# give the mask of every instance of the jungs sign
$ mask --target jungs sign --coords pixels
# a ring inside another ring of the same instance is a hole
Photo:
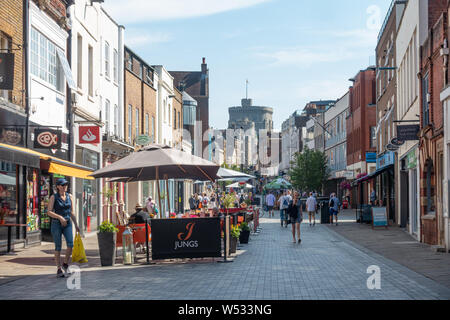
[[[79,143],[82,144],[96,144],[100,143],[100,128],[97,126],[80,126],[79,129]]]
[[[419,140],[420,125],[398,125],[397,128],[397,138],[401,141],[412,141]]]
[[[0,53],[0,89],[5,90],[13,90],[14,74],[14,54],[10,53]]]
[[[61,134],[62,134],[61,130],[41,129],[35,129],[34,132],[34,148],[39,149],[60,149],[61,147]]]
[[[212,257],[221,257],[220,218],[197,218],[195,219],[155,219],[151,220],[152,245],[152,259],[185,258]]]

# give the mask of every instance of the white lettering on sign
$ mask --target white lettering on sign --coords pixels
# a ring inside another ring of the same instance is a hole
[[[379,266],[375,265],[372,265],[367,268],[367,272],[368,274],[372,274],[367,280],[367,287],[370,291],[375,289],[380,290],[381,288],[381,271]]]
[[[177,241],[176,240],[174,249],[177,250],[179,248],[187,248],[185,247],[192,248],[197,248],[198,246],[198,241]]]

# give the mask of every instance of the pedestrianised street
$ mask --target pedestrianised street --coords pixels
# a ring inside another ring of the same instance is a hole
[[[81,266],[80,289],[73,288],[76,280],[72,279],[72,290],[66,285],[70,278],[56,279],[53,268],[48,268],[49,272],[36,275],[15,278],[0,285],[0,299],[81,299],[90,300],[94,299],[223,300],[274,300],[325,299],[330,300],[365,299],[450,299],[450,289],[428,278],[346,239],[336,233],[333,229],[354,225],[350,212],[347,217],[339,226],[329,226],[318,224],[311,228],[308,223],[302,223],[302,244],[293,244],[290,225],[288,228],[281,227],[279,218],[261,218],[261,233],[252,235],[248,244],[239,246],[236,254],[232,254],[233,263],[219,263],[210,259],[179,260],[151,265],[136,265],[125,267],[120,264],[113,267]],[[375,288],[375,282],[368,286],[368,279],[373,273],[366,272],[370,266],[377,266],[380,272],[379,289]],[[28,259],[22,258],[8,257],[17,268]],[[49,267],[54,263],[49,255],[47,260]],[[139,254],[140,262],[145,262],[145,255]]]

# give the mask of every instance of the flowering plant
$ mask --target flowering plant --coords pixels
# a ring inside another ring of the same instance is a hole
[[[351,190],[351,183],[350,185],[349,181],[345,180],[347,181],[343,181],[340,185],[340,188],[346,190]]]
[[[239,238],[241,230],[240,229],[238,226],[233,226],[232,224],[231,229],[230,235],[234,238]]]

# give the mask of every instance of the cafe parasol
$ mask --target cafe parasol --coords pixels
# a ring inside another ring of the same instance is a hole
[[[218,178],[217,173],[219,169],[219,165],[188,153],[177,149],[172,148],[166,145],[152,144],[141,149],[111,164],[92,173],[91,176],[95,178],[115,178],[114,181],[130,182],[156,180],[158,189],[159,206],[161,209],[161,203],[159,181],[161,179],[166,180],[166,187],[168,190],[168,179],[179,179],[208,180],[213,182]],[[170,211],[170,201],[169,203],[169,213]]]
[[[248,189],[252,189],[253,187],[253,186],[247,183],[244,183],[242,184],[238,182],[231,184],[226,186],[226,188],[230,188],[237,189],[241,188]]]

